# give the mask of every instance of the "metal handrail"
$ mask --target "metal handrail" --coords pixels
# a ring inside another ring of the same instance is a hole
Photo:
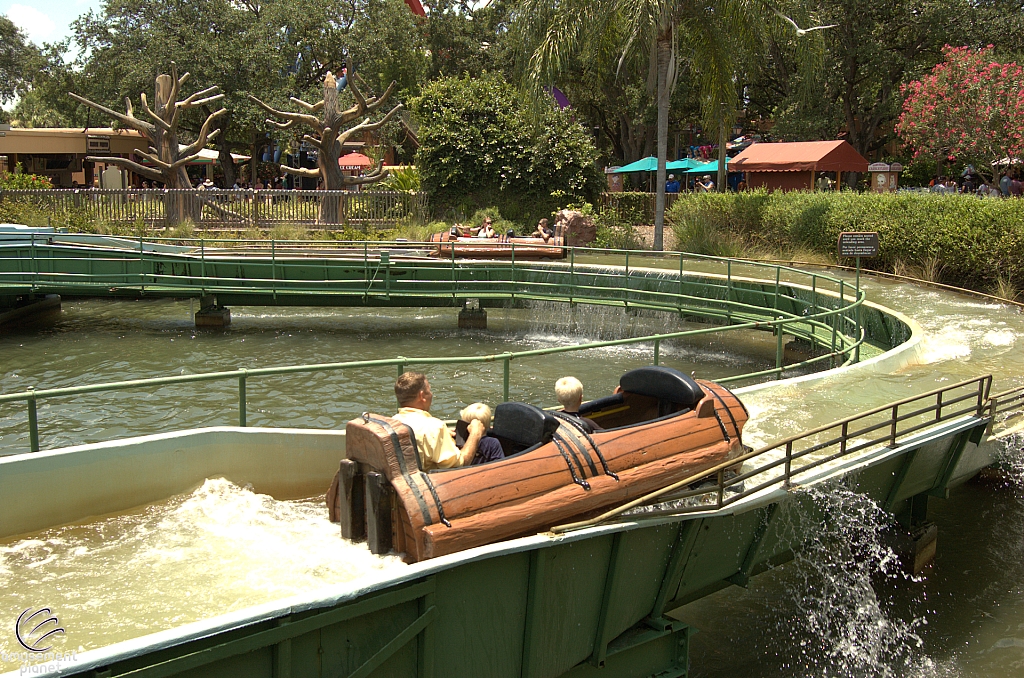
[[[743,329],[770,329],[779,337],[775,368],[719,379],[721,383],[766,376],[778,376],[824,361],[843,360],[848,365],[865,339],[863,328],[853,326],[848,314],[865,300],[862,290],[850,301],[844,281],[793,269],[794,273],[811,278],[812,302],[789,296],[778,283],[783,267],[767,266],[776,272],[774,293],[763,292],[767,308],[730,299],[737,288],[732,266],[749,262],[709,257],[699,257],[727,265],[723,283],[705,283],[705,289],[726,291],[724,299],[682,293],[682,278],[678,293],[639,289],[628,282],[637,275],[635,267],[625,272],[581,270],[571,262],[569,270],[518,263],[496,266],[509,271],[512,282],[461,280],[453,263],[450,294],[461,288],[467,297],[481,295],[477,283],[507,285],[506,294],[519,299],[570,299],[576,302],[625,304],[630,307],[692,314],[722,321],[725,325],[575,345],[480,356],[418,357],[236,370],[105,383],[54,389],[33,390],[0,395],[0,403],[23,400],[27,406],[31,451],[40,450],[37,403],[46,398],[174,384],[238,379],[238,424],[245,427],[247,380],[259,376],[395,365],[401,371],[409,364],[458,364],[503,361],[503,399],[509,399],[510,364],[513,359],[650,342],[654,345],[654,364],[659,364],[661,341]],[[252,291],[254,285],[266,283],[275,296],[293,291],[309,291],[302,286],[289,288],[286,273],[287,265],[308,263],[308,257],[280,257],[279,242],[272,241],[269,249],[273,278],[217,278],[205,275],[206,262],[218,260],[208,250],[204,239],[198,240],[203,271],[197,276],[188,276],[191,285],[212,293],[234,289]],[[830,334],[831,350],[807,360],[783,365],[781,338],[784,332],[827,348]],[[346,249],[361,254],[364,271],[363,280],[353,280],[361,295],[376,293],[373,289],[381,265],[365,242],[345,243]],[[17,273],[31,276],[35,288],[51,275],[76,279],[89,278],[89,274],[52,273],[52,267],[61,257],[37,257],[37,236],[31,236],[32,270]],[[519,269],[568,274],[569,283],[524,281]],[[385,292],[390,296],[424,295],[424,280],[408,280],[403,283],[410,291],[389,282]],[[140,265],[139,273],[127,273],[142,286],[167,286],[164,275],[146,272]],[[625,281],[622,286],[584,284],[597,275]],[[126,240],[142,262],[146,255],[145,238]],[[447,261],[430,260],[404,263],[411,268],[449,266]],[[780,310],[781,298],[804,307],[806,315]],[[818,286],[822,280],[839,285],[834,297]],[[430,244],[396,242],[384,246],[421,248]],[[109,275],[99,282],[78,284],[110,287]],[[645,256],[649,254],[618,250],[611,254]],[[377,264],[368,287],[371,260]],[[76,256],[63,258],[70,261],[95,260]],[[678,253],[680,273],[686,255]],[[352,260],[337,264],[352,268]],[[743,282],[764,282],[746,277]],[[39,243],[46,243],[46,236],[40,236]],[[51,271],[42,271],[44,261]]]
[[[726,461],[603,513],[591,519],[552,527],[550,532],[559,533],[590,527],[620,516],[627,511],[643,506],[678,499],[714,494],[714,502],[690,506],[668,508],[630,516],[631,519],[651,516],[674,515],[720,509],[772,486],[791,487],[796,476],[841,458],[848,458],[880,445],[896,447],[900,440],[923,429],[970,414],[980,418],[987,417],[992,376],[986,375],[885,404],[774,442],[769,445]],[[727,478],[724,471],[783,449],[784,455],[770,458],[751,469]],[[748,488],[744,481],[780,467],[785,467],[781,474]],[[792,462],[836,446],[839,451],[795,467]],[[851,431],[850,427],[884,412],[890,413],[888,419]],[[867,441],[857,440],[862,433],[889,427],[886,435]],[[903,427],[899,424],[933,412],[936,418]],[[912,415],[900,414],[900,409],[911,404],[923,405]],[[821,434],[833,431],[838,428],[841,434],[824,441],[814,440]],[[683,489],[714,477],[713,485],[693,489]],[[742,483],[744,487],[726,498],[725,491]],[[967,401],[974,401],[969,407],[955,407]],[[958,396],[948,399],[943,396],[960,391]],[[798,443],[808,443],[807,448],[795,449]],[[924,404],[933,399],[934,404]]]

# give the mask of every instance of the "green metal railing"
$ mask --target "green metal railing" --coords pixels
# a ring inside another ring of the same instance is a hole
[[[638,507],[702,497],[706,500],[687,505],[662,508],[629,515],[630,520],[720,509],[773,486],[790,487],[799,482],[796,477],[827,464],[881,447],[895,448],[909,436],[941,423],[969,415],[986,421],[995,403],[989,397],[992,375],[984,375],[868,410],[778,441],[754,451],[734,458],[608,511],[592,519],[551,527],[552,532],[560,533],[592,526],[618,517]],[[958,452],[946,467],[935,485],[943,489],[952,476],[959,458]],[[891,508],[903,479],[899,478],[889,498],[887,509]],[[769,477],[747,487],[745,482],[770,473]],[[744,465],[739,473],[726,473],[731,469],[738,469]],[[909,469],[908,461],[903,468],[904,475]],[[701,486],[690,490],[698,482]]]
[[[509,400],[512,361],[524,358],[642,343],[652,343],[654,365],[660,362],[663,341],[736,330],[765,330],[776,334],[776,360],[773,368],[719,379],[723,383],[767,377],[782,378],[786,373],[823,363],[849,365],[866,337],[856,312],[865,295],[840,279],[781,266],[692,255],[573,249],[568,262],[544,263],[518,261],[477,263],[420,258],[395,259],[395,254],[422,251],[429,243],[329,243],[323,249],[311,252],[307,243],[278,242],[239,254],[239,246],[251,246],[253,241],[229,241],[235,250],[208,249],[205,239],[182,251],[161,251],[152,240],[137,239],[122,249],[75,247],[30,237],[31,256],[18,261],[19,271],[10,270],[13,259],[2,255],[18,248],[0,247],[0,287],[29,283],[34,291],[66,290],[91,293],[110,289],[112,283],[147,293],[175,295],[184,292],[280,295],[297,294],[351,295],[365,302],[406,297],[416,302],[432,299],[542,300],[611,305],[668,312],[718,323],[695,329],[583,344],[479,356],[415,357],[224,371],[0,394],[0,403],[25,402],[31,451],[40,450],[38,404],[41,400],[110,391],[153,388],[173,384],[237,380],[239,426],[247,426],[247,389],[250,378],[392,366],[400,373],[410,365],[446,365],[501,362],[503,367],[502,400]],[[820,354],[792,364],[784,364],[783,335],[799,337],[818,349]],[[620,267],[576,263],[578,252],[624,262]],[[636,267],[637,258],[663,262],[667,258],[679,260],[670,270]],[[224,275],[217,267],[237,269],[242,263],[251,276]],[[186,268],[171,276],[159,273],[157,263]],[[687,271],[684,264],[695,261],[716,271]],[[781,280],[783,273],[809,283],[802,286]],[[759,278],[737,275],[742,271],[770,274]],[[121,272],[95,271],[96,266],[123,268]],[[254,270],[263,265],[270,276]],[[127,269],[138,261],[137,271]]]

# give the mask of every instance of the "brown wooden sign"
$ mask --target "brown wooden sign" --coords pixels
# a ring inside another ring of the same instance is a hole
[[[839,234],[838,245],[838,257],[876,257],[879,253],[879,238],[877,232],[843,232]]]

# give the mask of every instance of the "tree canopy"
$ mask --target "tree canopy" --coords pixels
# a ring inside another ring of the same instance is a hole
[[[551,100],[535,120],[530,100],[499,75],[485,73],[478,77],[440,78],[424,88],[421,96],[412,102],[420,125],[420,147],[416,159],[422,183],[436,205],[469,215],[479,207],[496,205],[506,218],[525,224],[550,215],[553,209],[568,201],[593,200],[601,188],[602,178],[595,167],[596,151],[591,136],[569,113],[557,110]]]

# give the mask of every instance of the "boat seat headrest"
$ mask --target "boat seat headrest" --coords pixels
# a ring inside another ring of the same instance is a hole
[[[519,402],[506,402],[496,406],[494,413],[493,433],[500,438],[504,438],[516,444],[529,447],[550,440],[553,434],[558,429],[558,420],[551,414],[533,405]]]
[[[690,377],[674,369],[661,366],[648,366],[632,370],[622,375],[619,384],[623,391],[656,398],[660,401],[667,401],[692,409],[705,395],[700,386]]]

